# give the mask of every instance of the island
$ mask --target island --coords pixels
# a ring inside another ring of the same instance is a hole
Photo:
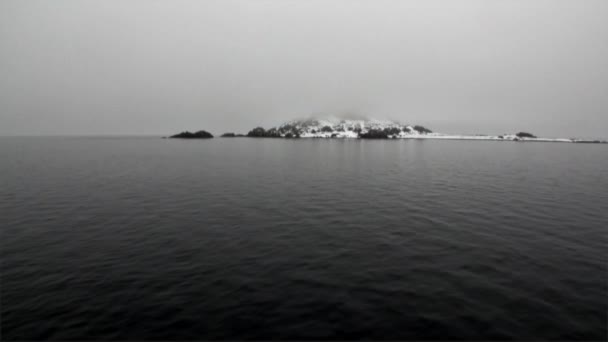
[[[260,126],[251,129],[246,135],[230,132],[222,134],[222,138],[246,137],[253,138],[276,138],[289,139],[312,138],[335,139],[407,139],[466,140],[504,141],[519,142],[552,142],[606,144],[606,140],[596,140],[572,138],[547,138],[539,137],[534,134],[524,131],[499,135],[488,135],[482,134],[468,135],[439,133],[420,125],[411,125],[389,120],[381,120],[364,118],[352,119],[333,117],[328,117],[323,119],[313,118],[293,120],[268,129]],[[213,138],[211,133],[202,130],[192,133],[187,131],[171,136],[170,138],[198,139]]]
[[[608,143],[604,140],[592,140],[572,138],[542,138],[528,132],[523,131],[514,134],[492,135],[485,135],[481,134],[473,135],[450,134],[438,133],[420,125],[411,125],[389,120],[365,119],[348,119],[333,117],[329,117],[324,119],[312,118],[300,120],[292,120],[276,127],[269,128],[257,127],[248,132],[247,137],[256,138],[317,138],[350,139],[433,139],[456,140],[479,140],[525,142],[558,142],[581,143]]]
[[[171,138],[192,139],[206,139],[213,138],[212,134],[206,131],[202,130],[201,130],[194,133],[187,131],[182,132],[180,133],[169,137]]]

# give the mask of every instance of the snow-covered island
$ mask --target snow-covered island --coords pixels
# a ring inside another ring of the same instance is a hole
[[[526,132],[515,133],[500,135],[461,135],[437,133],[423,126],[402,124],[397,122],[388,120],[362,119],[357,120],[336,118],[329,118],[325,119],[316,119],[294,120],[269,129],[261,127],[253,128],[246,137],[287,138],[320,138],[353,139],[435,139],[468,140],[515,141],[548,142],[589,143],[608,143],[602,140],[589,140],[573,138],[542,138]]]

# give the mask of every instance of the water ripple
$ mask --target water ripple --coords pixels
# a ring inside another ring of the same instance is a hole
[[[2,140],[0,172],[4,191],[0,204],[4,225],[2,232],[2,333],[5,340],[72,339],[447,339],[607,339],[607,273],[608,151],[602,146],[429,141],[290,141],[266,139],[215,139],[200,143],[157,139],[13,138]]]

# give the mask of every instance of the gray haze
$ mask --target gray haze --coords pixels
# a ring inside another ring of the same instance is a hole
[[[0,5],[0,135],[119,134],[168,134],[187,129],[207,129],[214,133],[229,131],[245,132],[255,125],[271,126],[293,118],[320,115],[349,113],[424,125],[445,133],[501,133],[524,130],[545,136],[608,137],[608,0],[538,0],[378,1],[330,0],[266,1],[262,0],[152,1],[61,0],[47,1],[1,0]]]

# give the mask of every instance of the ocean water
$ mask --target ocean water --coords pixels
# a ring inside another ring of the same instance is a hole
[[[224,139],[190,141],[136,137],[55,137],[51,138],[0,138],[1,292],[2,340],[77,339],[506,339],[606,340],[608,336],[608,145],[463,141],[403,141]]]

